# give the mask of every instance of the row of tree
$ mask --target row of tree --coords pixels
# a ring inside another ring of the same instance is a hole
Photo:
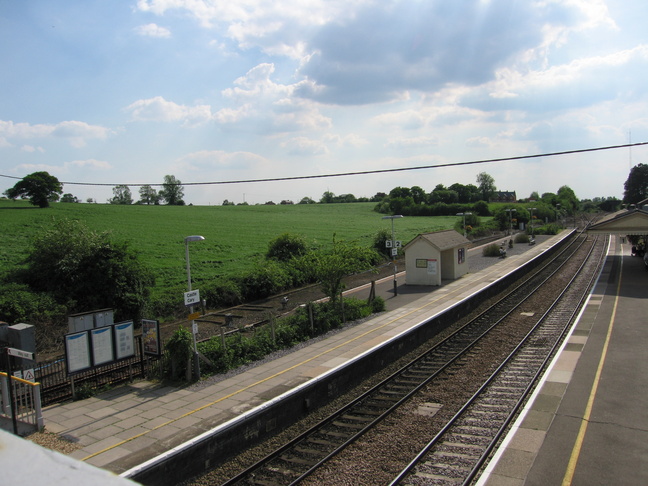
[[[496,191],[494,178],[485,172],[477,174],[477,185],[455,183],[447,187],[440,183],[429,193],[419,186],[409,188],[397,187],[391,190],[389,194],[379,192],[370,198],[363,197],[358,198],[351,194],[336,195],[329,191],[324,192],[318,203],[324,204],[335,203],[370,202],[401,201],[397,206],[408,207],[415,205],[456,204],[473,204],[479,201],[489,201]],[[4,195],[11,199],[26,198],[33,204],[40,207],[48,207],[50,202],[58,201],[69,202],[81,202],[70,193],[63,194],[63,184],[55,177],[44,171],[28,174],[13,187],[5,191]],[[151,185],[142,185],[139,189],[140,198],[135,204],[156,205],[160,204],[173,205],[184,205],[184,186],[174,175],[166,175],[159,191]],[[639,164],[632,168],[624,186],[624,203],[635,204],[648,198],[648,164]],[[536,201],[542,200],[555,206],[559,204],[571,214],[578,208],[579,203],[569,186],[562,186],[556,194],[546,192],[541,196],[535,191],[526,200]],[[134,203],[133,195],[128,185],[121,184],[113,187],[113,197],[107,201],[112,204],[130,205]],[[604,198],[588,200],[588,207],[594,206],[606,211],[617,210],[621,203],[617,198]],[[315,204],[316,200],[305,196],[298,204]],[[293,204],[292,200],[283,200],[280,204]],[[222,205],[234,205],[229,200],[225,200]],[[271,200],[265,204],[275,204]]]
[[[141,185],[139,191],[140,200],[135,204],[152,205],[158,205],[162,203],[169,205],[185,205],[184,199],[184,188],[180,180],[172,175],[165,175],[162,188],[158,191],[150,185]],[[107,201],[111,204],[131,205],[134,202],[131,191],[128,185],[118,185],[113,188],[113,197]]]

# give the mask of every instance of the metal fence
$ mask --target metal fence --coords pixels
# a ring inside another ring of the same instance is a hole
[[[34,383],[14,376],[10,376],[6,373],[0,371],[0,416],[2,424],[2,428],[10,430],[19,435],[25,435],[43,428],[43,420],[41,404],[41,388],[39,383]]]
[[[41,384],[42,404],[48,405],[81,396],[87,393],[92,393],[97,390],[130,381],[136,378],[155,376],[159,374],[160,359],[156,357],[143,354],[141,336],[135,336],[136,346],[135,345],[136,355],[130,358],[100,366],[69,376],[67,372],[65,357],[61,357],[47,362],[39,362],[35,370],[35,380]]]

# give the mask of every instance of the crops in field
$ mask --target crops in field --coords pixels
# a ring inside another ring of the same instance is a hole
[[[382,215],[373,211],[374,203],[294,205],[218,206],[157,206],[56,203],[46,209],[35,208],[25,202],[2,200],[0,204],[0,264],[3,269],[11,269],[20,264],[28,254],[32,239],[56,220],[64,218],[83,221],[90,229],[101,232],[109,230],[116,240],[126,241],[141,254],[139,259],[153,271],[156,278],[156,293],[171,289],[186,289],[185,236],[202,235],[206,240],[189,244],[192,280],[196,289],[203,281],[243,274],[262,263],[270,241],[284,233],[300,234],[312,247],[326,247],[332,244],[333,239],[356,242],[364,246],[372,246],[375,234],[382,229],[392,230],[392,221],[382,219]],[[405,244],[418,234],[452,228],[458,217],[416,217],[397,219],[394,223],[396,238]]]

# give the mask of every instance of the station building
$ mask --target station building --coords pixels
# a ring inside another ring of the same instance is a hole
[[[429,285],[438,286],[442,285],[442,280],[455,280],[468,273],[467,248],[469,240],[453,229],[443,231],[420,234],[408,243],[405,247],[406,285]]]

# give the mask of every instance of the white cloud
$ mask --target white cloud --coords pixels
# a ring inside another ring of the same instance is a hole
[[[4,138],[5,140],[18,139],[29,139],[48,138],[52,137],[66,139],[72,147],[78,148],[83,147],[87,144],[88,140],[95,139],[104,140],[113,132],[105,127],[94,125],[79,121],[65,121],[54,125],[48,124],[43,124],[15,123],[11,121],[6,121],[0,120],[0,139]]]
[[[46,171],[55,174],[76,174],[76,171],[81,168],[86,168],[102,170],[112,169],[113,167],[109,162],[92,159],[87,159],[85,160],[77,160],[63,163],[62,165],[44,164],[20,164],[13,168],[13,173],[29,173],[37,171]]]
[[[37,152],[43,153],[45,152],[44,148],[39,146],[37,147],[30,145],[24,145],[19,149],[24,152],[30,153]]]
[[[409,148],[424,148],[428,147],[437,146],[439,143],[438,137],[430,136],[420,136],[422,137],[400,138],[389,138],[386,143],[385,146],[392,148],[402,149]]]
[[[305,156],[309,155],[314,156],[321,155],[325,155],[329,153],[328,149],[324,143],[320,141],[308,139],[307,137],[294,137],[280,144],[281,146],[287,149],[289,154],[294,155]]]
[[[212,117],[210,105],[201,105],[190,107],[169,101],[160,96],[136,101],[124,109],[131,112],[131,119],[137,121],[182,122],[187,125],[195,125],[209,121]]]
[[[237,152],[228,152],[220,150],[204,150],[191,153],[179,158],[176,165],[180,169],[186,171],[192,171],[199,170],[203,171],[218,170],[248,170],[268,164],[267,159],[254,153],[241,151]]]
[[[165,38],[171,37],[171,33],[169,29],[159,26],[154,23],[149,23],[149,24],[138,26],[135,30],[136,33],[144,37]]]
[[[273,82],[272,77],[276,67],[270,63],[262,63],[249,70],[245,75],[238,78],[234,81],[235,87],[226,89],[222,93],[225,100],[231,102],[235,107],[223,108],[216,113],[215,119],[221,123],[237,123],[254,121],[254,125],[262,133],[291,132],[301,130],[318,130],[330,128],[332,124],[331,119],[323,115],[319,110],[316,104],[311,101],[298,98],[295,93],[300,84],[284,84]]]

